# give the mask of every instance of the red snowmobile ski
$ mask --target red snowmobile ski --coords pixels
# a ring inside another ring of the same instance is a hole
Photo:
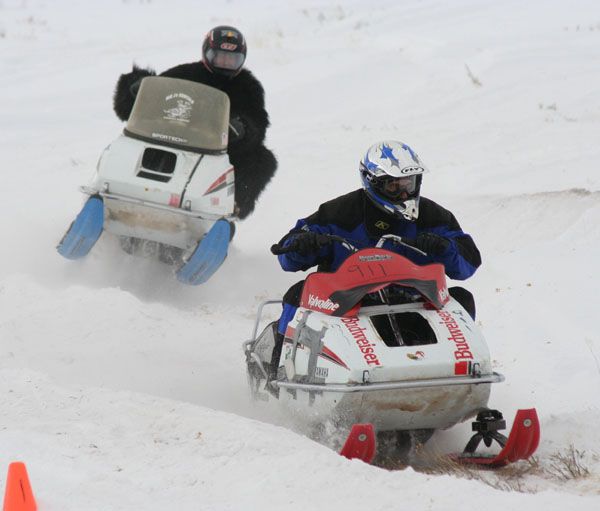
[[[375,455],[376,447],[375,432],[372,424],[354,424],[340,453],[340,454],[349,459],[359,459],[367,463],[371,463]]]
[[[478,414],[477,419],[472,426],[475,433],[461,454],[452,455],[451,458],[462,464],[471,465],[477,465],[492,468],[496,468],[504,466],[519,460],[526,460],[534,454],[539,444],[540,438],[540,425],[535,408],[518,410],[510,432],[508,438],[497,431],[501,429],[505,429],[506,425],[501,413],[493,410],[487,410]],[[482,440],[488,448],[494,440],[502,446],[502,450],[497,455],[486,455],[475,452],[479,444]]]
[[[520,460],[528,460],[535,452],[540,442],[540,426],[536,411],[534,408],[518,410],[510,432],[508,438],[498,431],[507,427],[501,413],[495,410],[486,410],[477,415],[477,419],[473,422],[472,427],[476,432],[470,440],[462,453],[450,455],[450,459],[462,464],[478,466],[484,468],[499,468]],[[367,463],[371,463],[375,456],[377,448],[374,428],[372,424],[354,424],[340,453],[344,457],[351,459],[359,459]],[[481,441],[489,448],[494,440],[503,447],[498,454],[484,454],[475,452]]]

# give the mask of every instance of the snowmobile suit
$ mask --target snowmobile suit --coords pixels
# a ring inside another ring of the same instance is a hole
[[[176,66],[163,72],[160,76],[183,79],[201,83],[218,89],[226,93],[230,100],[230,128],[228,150],[229,159],[235,170],[235,192],[236,214],[240,219],[247,217],[254,209],[257,199],[273,176],[277,167],[277,161],[272,152],[264,146],[264,140],[269,121],[268,114],[265,109],[264,90],[261,84],[249,70],[243,68],[234,78],[212,73],[201,61]],[[131,113],[141,78],[157,74],[152,70],[134,66],[132,71],[121,75],[116,86],[113,99],[113,107],[116,114],[121,120],[126,121]]]
[[[391,216],[375,206],[362,188],[322,204],[315,213],[306,218],[298,220],[295,227],[283,239],[280,243],[287,247],[292,241],[295,233],[306,231],[337,235],[343,237],[358,248],[374,247],[380,237],[386,234],[393,234],[406,239],[415,239],[419,233],[430,232],[451,240],[445,252],[438,256],[424,256],[408,248],[386,241],[383,248],[399,254],[420,265],[432,263],[443,263],[447,276],[453,279],[464,280],[470,277],[481,264],[481,256],[471,237],[463,231],[453,214],[433,201],[424,197],[420,197],[419,216],[414,222]],[[347,249],[338,243],[332,243],[321,248],[318,253],[304,256],[294,251],[277,256],[284,271],[294,271],[305,270],[317,264],[319,271],[335,271],[349,255]],[[298,284],[290,289],[284,298],[284,309],[279,322],[278,332],[283,335],[288,322],[294,317],[297,306],[296,296],[300,288]]]

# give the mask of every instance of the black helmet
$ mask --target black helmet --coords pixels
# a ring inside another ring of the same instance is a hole
[[[217,26],[208,32],[203,43],[203,61],[206,67],[212,72],[232,77],[238,74],[242,68],[246,57],[247,49],[244,36],[236,28],[229,26]]]

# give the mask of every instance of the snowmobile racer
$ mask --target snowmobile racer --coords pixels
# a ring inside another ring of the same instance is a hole
[[[318,264],[318,270],[285,293],[280,321],[269,323],[258,336],[263,306],[283,302],[269,299],[260,305],[251,339],[244,343],[249,383],[253,398],[264,401],[274,398],[312,437],[336,447],[336,435],[351,429],[339,454],[384,466],[388,463],[410,463],[419,445],[425,443],[436,430],[446,429],[477,415],[472,427],[474,433],[462,453],[449,455],[455,462],[493,468],[531,457],[540,442],[540,428],[535,409],[521,409],[517,413],[508,437],[498,432],[507,426],[501,412],[487,408],[491,385],[505,378],[492,370],[489,350],[476,324],[474,298],[465,288],[447,288],[446,277],[462,280],[470,277],[481,264],[481,256],[471,237],[463,231],[452,213],[419,194],[425,167],[411,147],[396,141],[383,141],[369,148],[359,165],[363,188],[321,205],[316,213],[300,221],[271,251],[278,256],[284,271],[299,271]],[[482,441],[487,448],[495,441],[503,448],[497,453],[477,452]]]
[[[490,354],[485,341],[474,320],[460,302],[448,293],[444,263],[419,265],[393,251],[381,247],[389,241],[414,251],[419,250],[392,234],[383,235],[374,246],[360,249],[340,236],[321,233],[320,237],[345,248],[349,255],[335,272],[313,272],[305,279],[298,309],[286,328],[284,343],[276,371],[270,370],[277,336],[277,321],[270,322],[258,336],[264,305],[281,304],[282,300],[267,300],[260,305],[250,340],[244,342],[248,380],[253,398],[258,401],[276,400],[312,438],[338,449],[345,432],[351,429],[339,454],[385,467],[412,463],[420,445],[424,444],[436,430],[445,429],[476,416],[472,426],[474,433],[463,451],[447,455],[454,462],[492,468],[530,458],[540,442],[540,426],[535,409],[518,409],[508,437],[499,432],[507,427],[502,413],[487,407],[492,384],[504,381],[504,376],[492,370]],[[277,255],[296,251],[292,243],[286,247],[276,244],[270,250]],[[500,452],[479,452],[478,447],[482,441],[487,448],[496,441],[502,448]]]
[[[154,256],[173,267],[178,280],[188,285],[199,285],[209,279],[225,260],[234,225],[230,219],[235,219],[234,186],[235,181],[234,170],[226,152],[230,117],[230,100],[225,92],[203,84],[175,78],[154,76],[142,79],[133,109],[123,132],[105,148],[101,155],[90,184],[79,188],[87,197],[81,210],[57,246],[58,253],[69,260],[81,259],[89,253],[104,232],[117,236],[123,250],[132,255]]]
[[[230,115],[229,138],[227,151],[231,162],[235,169],[235,215],[242,220],[253,212],[258,198],[275,173],[277,166],[276,158],[271,151],[264,146],[266,130],[270,123],[264,100],[264,90],[258,79],[248,70],[243,68],[247,52],[246,40],[240,31],[230,26],[217,26],[208,32],[203,43],[201,61],[178,65],[163,72],[160,76],[183,79],[205,84],[225,92],[230,98]],[[129,118],[141,81],[144,77],[156,75],[154,70],[141,68],[134,65],[132,71],[121,75],[116,86],[113,99],[113,108],[119,119],[125,121]]]
[[[284,271],[300,271],[318,265],[318,271],[335,271],[350,254],[340,243],[332,243],[329,235],[336,235],[348,239],[359,248],[374,247],[382,236],[392,234],[401,237],[403,242],[419,250],[414,250],[392,242],[385,242],[383,247],[407,258],[416,264],[443,263],[447,277],[458,280],[468,279],[481,264],[481,256],[471,236],[465,233],[452,213],[433,201],[420,195],[423,174],[428,171],[414,150],[404,143],[397,141],[382,141],[371,146],[361,160],[359,166],[362,188],[336,198],[323,204],[309,217],[298,220],[294,228],[279,242],[278,246],[294,250],[277,256]],[[304,281],[300,281],[291,287],[283,297],[283,311],[279,320],[277,337],[271,365],[271,370],[276,370],[287,325],[294,316],[297,309]],[[451,287],[448,293],[459,302],[475,318],[475,305],[472,293],[461,287]]]

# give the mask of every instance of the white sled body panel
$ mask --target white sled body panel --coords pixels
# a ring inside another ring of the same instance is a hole
[[[328,421],[338,424],[371,423],[379,430],[446,429],[473,416],[487,405],[492,383],[502,381],[503,377],[492,371],[489,352],[483,336],[469,315],[457,301],[452,299],[440,310],[426,309],[422,303],[362,308],[355,317],[334,317],[300,307],[288,325],[281,356],[277,380],[255,387],[261,394],[265,384],[278,386],[278,400],[302,423],[310,427]],[[410,346],[391,346],[382,339],[371,318],[381,315],[385,312],[418,314],[427,321],[430,343]],[[262,335],[254,346],[259,354]]]
[[[90,186],[83,189],[89,195],[98,194],[103,197],[105,206],[105,230],[121,236],[129,236],[158,242],[186,249],[193,248],[212,225],[217,218],[232,217],[234,209],[234,172],[226,154],[202,154],[152,143],[123,135],[106,148],[99,161],[96,174]],[[175,162],[171,172],[160,172],[144,164],[145,151],[154,151],[154,154],[167,155]]]

